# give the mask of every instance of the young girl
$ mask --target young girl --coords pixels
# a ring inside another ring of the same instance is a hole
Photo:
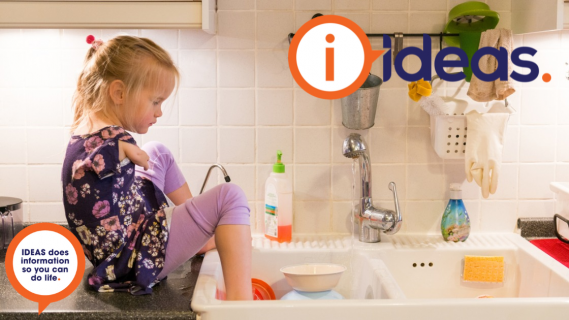
[[[153,286],[194,255],[215,247],[219,250],[226,287],[226,300],[251,300],[252,296],[250,269],[251,259],[251,240],[247,199],[239,187],[232,184],[222,184],[194,198],[170,151],[162,143],[148,142],[140,149],[128,131],[145,134],[162,114],[161,105],[179,83],[179,74],[168,53],[149,39],[130,36],[118,36],[104,43],[89,36],[87,40],[92,45],[87,54],[74,97],[74,122],[71,128],[72,136],[68,145],[62,169],[63,202],[70,229],[82,243],[85,254],[94,267],[88,278],[90,285],[100,292],[127,291],[136,295],[151,293]],[[177,206],[168,208],[166,196]]]

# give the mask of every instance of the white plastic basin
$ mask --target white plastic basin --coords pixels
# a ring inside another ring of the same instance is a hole
[[[223,301],[216,299],[216,290],[225,290],[219,256],[215,250],[208,252],[204,259],[192,300],[192,309],[197,312],[200,319],[268,319],[274,320],[307,319],[426,319],[438,320],[448,315],[459,315],[461,320],[503,320],[566,319],[569,312],[569,269],[558,262],[518,235],[512,234],[471,234],[466,243],[446,243],[439,237],[400,235],[382,237],[382,243],[367,244],[356,241],[354,251],[351,250],[351,238],[338,236],[296,238],[293,243],[285,244],[272,243],[261,237],[253,237],[252,276],[268,283],[274,289],[277,301]],[[307,263],[341,264],[347,267],[334,290],[343,296],[344,300],[277,300],[293,289],[280,269],[285,266]],[[495,285],[464,283],[460,281],[463,255],[499,255],[505,257],[506,271],[504,284]],[[492,295],[495,299],[477,299],[481,295]]]

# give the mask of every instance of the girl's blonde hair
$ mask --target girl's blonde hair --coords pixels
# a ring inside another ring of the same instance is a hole
[[[165,72],[174,75],[176,83],[176,93],[179,86],[180,75],[169,54],[163,49],[150,39],[133,36],[121,35],[105,42],[96,49],[91,46],[85,58],[83,69],[79,76],[76,89],[73,95],[74,120],[71,126],[71,134],[85,119],[89,119],[89,125],[92,129],[92,124],[89,114],[99,112],[111,121],[120,123],[126,130],[135,132],[135,116],[139,110],[135,108],[127,108],[115,104],[111,98],[109,92],[110,84],[115,80],[121,80],[125,86],[125,104],[129,104],[140,96],[141,91],[146,88],[152,88],[157,89],[165,84],[159,82]]]

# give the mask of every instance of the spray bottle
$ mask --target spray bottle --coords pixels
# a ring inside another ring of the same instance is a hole
[[[456,183],[450,184],[450,200],[443,214],[441,225],[441,231],[445,241],[452,241],[456,242],[460,241],[464,242],[468,238],[470,231],[470,222],[468,214],[462,199],[461,185]]]

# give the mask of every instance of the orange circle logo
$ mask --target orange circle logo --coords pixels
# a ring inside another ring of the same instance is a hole
[[[70,231],[63,227],[52,223],[38,223],[25,228],[16,235],[7,249],[5,263],[8,280],[17,292],[29,300],[38,302],[38,315],[51,303],[64,299],[76,289],[82,280],[85,268],[85,260],[82,247],[79,241]]]
[[[543,81],[547,83],[547,82],[551,81],[551,75],[549,73],[545,73],[544,75],[543,73],[542,79]]]
[[[338,99],[346,96],[356,91],[365,81],[371,70],[373,62],[387,50],[372,50],[371,45],[364,31],[354,22],[344,17],[333,15],[328,15],[314,18],[303,25],[297,32],[291,41],[288,56],[290,70],[297,84],[309,94],[322,99]]]

